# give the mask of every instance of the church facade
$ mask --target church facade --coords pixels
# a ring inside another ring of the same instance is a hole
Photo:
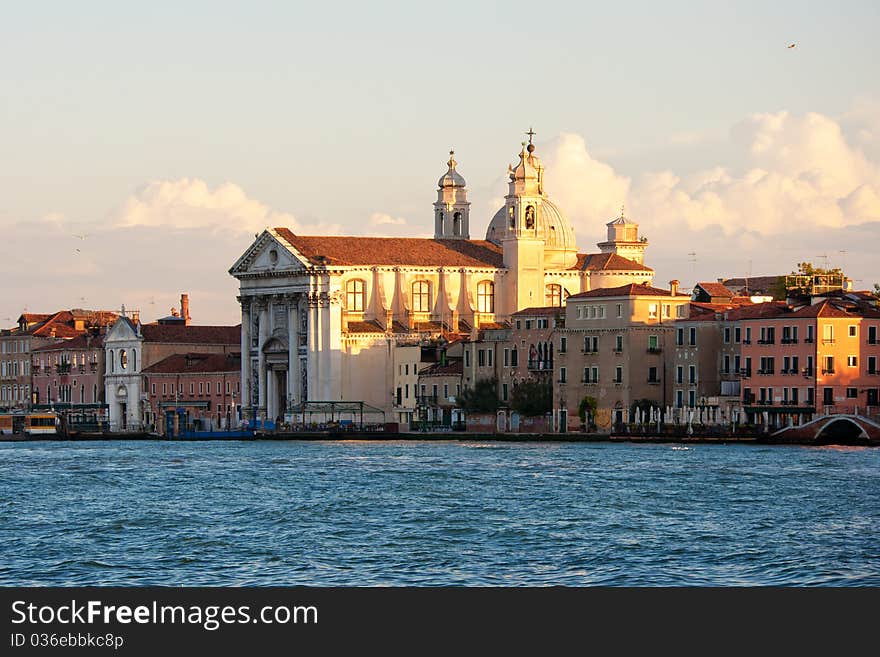
[[[654,272],[642,262],[647,241],[638,237],[638,225],[622,216],[607,224],[607,236],[598,253],[579,253],[570,221],[548,196],[544,188],[544,168],[531,142],[522,145],[517,165],[508,167],[509,186],[504,204],[491,219],[484,240],[470,239],[470,205],[465,182],[452,153],[439,183],[433,208],[434,238],[389,238],[296,235],[286,227],[266,228],[229,271],[240,283],[243,411],[272,420],[306,401],[362,401],[391,413],[395,387],[395,346],[452,337],[477,341],[483,329],[504,327],[514,312],[537,306],[562,306],[568,296],[598,288],[653,281]]]

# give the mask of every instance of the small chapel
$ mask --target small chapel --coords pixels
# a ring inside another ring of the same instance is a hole
[[[229,271],[240,283],[243,411],[269,420],[306,401],[359,401],[391,412],[395,345],[447,338],[478,340],[482,329],[505,327],[512,314],[528,308],[564,305],[568,296],[598,288],[653,281],[654,271],[643,263],[647,240],[639,236],[639,225],[622,214],[606,224],[606,239],[598,244],[599,252],[580,254],[571,222],[545,191],[545,171],[529,133],[529,141],[522,144],[516,165],[508,165],[508,193],[486,228],[485,239],[472,239],[468,187],[451,150],[446,172],[439,178],[433,209],[434,238],[396,238],[298,235],[285,227],[265,228]]]

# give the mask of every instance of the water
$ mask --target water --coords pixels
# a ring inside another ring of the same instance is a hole
[[[692,446],[566,443],[342,442],[171,443],[167,442],[0,443],[0,585],[880,585],[880,449],[775,447],[739,445]]]

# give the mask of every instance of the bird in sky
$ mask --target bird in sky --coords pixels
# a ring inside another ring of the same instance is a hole
[[[792,43],[787,46],[788,50],[796,47],[796,44],[794,43]]]

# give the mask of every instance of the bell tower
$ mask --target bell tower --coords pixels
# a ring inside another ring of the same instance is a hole
[[[465,179],[456,171],[457,163],[454,157],[454,150],[449,151],[450,158],[447,163],[448,171],[438,180],[438,195],[437,200],[434,204],[434,214],[435,228],[434,239],[469,239],[469,205]]]
[[[602,253],[613,253],[642,264],[644,263],[644,252],[648,244],[647,238],[639,236],[639,225],[624,215],[624,208],[622,205],[620,216],[606,224],[607,230],[607,240],[597,244]]]
[[[512,287],[505,296],[511,307],[506,310],[512,313],[524,308],[544,305],[544,253],[545,241],[539,230],[544,201],[543,178],[544,168],[539,159],[534,153],[535,149],[532,139],[535,133],[530,128],[528,145],[523,141],[517,167],[508,166],[509,190],[505,198],[506,225],[500,236],[504,265],[512,274],[507,284]]]

